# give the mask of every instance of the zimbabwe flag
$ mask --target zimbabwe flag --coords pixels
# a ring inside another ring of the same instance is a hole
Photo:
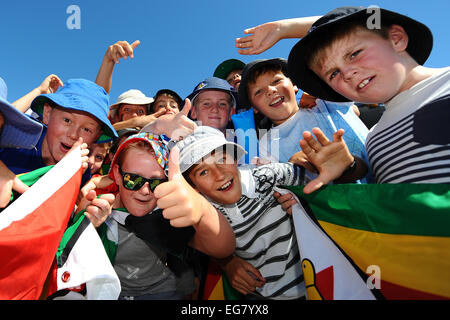
[[[450,184],[347,184],[345,185],[329,185],[309,195],[302,194],[303,186],[286,187],[301,199],[301,205],[296,205],[293,211],[294,222],[299,245],[308,297],[312,299],[450,299]]]

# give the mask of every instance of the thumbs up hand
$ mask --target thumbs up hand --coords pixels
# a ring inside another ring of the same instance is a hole
[[[154,194],[157,199],[157,206],[162,209],[164,218],[169,219],[172,226],[177,227],[194,226],[199,223],[203,215],[203,206],[207,205],[211,206],[204,197],[192,188],[184,178],[180,169],[179,162],[179,149],[175,147],[170,151],[169,162],[169,172],[168,177],[169,181],[161,184],[156,187],[154,191]]]

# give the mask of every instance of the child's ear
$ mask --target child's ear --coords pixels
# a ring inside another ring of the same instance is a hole
[[[295,84],[293,87],[295,94],[297,94],[299,90],[297,86]]]
[[[46,125],[48,125],[49,120],[52,109],[53,109],[48,103],[44,103],[43,109],[43,113],[42,118],[43,118],[42,122]]]
[[[408,35],[404,29],[404,28],[399,25],[398,25],[393,24],[389,29],[389,38],[395,50],[399,53],[405,51],[408,45],[409,39]]]
[[[190,118],[194,120],[198,119],[197,118],[196,110],[196,106],[194,105],[193,104],[190,110]]]
[[[119,166],[118,164],[114,164],[114,166],[109,170],[112,170],[113,174],[113,179],[116,185],[121,185],[121,176],[119,172]]]

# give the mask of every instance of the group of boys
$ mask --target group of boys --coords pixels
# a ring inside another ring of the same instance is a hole
[[[11,172],[17,174],[57,163],[72,147],[85,143],[84,148],[118,138],[116,130],[133,128],[137,131],[115,147],[107,179],[117,186],[114,197],[107,194],[90,201],[89,217],[114,249],[108,253],[122,284],[121,299],[183,299],[177,284],[177,269],[168,267],[169,258],[183,263],[189,246],[214,258],[226,273],[235,289],[250,299],[304,299],[306,294],[290,207],[296,201],[289,195],[282,196],[276,192],[279,185],[305,185],[304,192],[310,193],[329,183],[450,183],[450,137],[444,122],[448,117],[449,82],[450,68],[434,69],[423,67],[432,47],[432,34],[426,26],[408,17],[380,8],[383,24],[379,29],[369,30],[365,25],[370,15],[364,7],[340,7],[321,17],[292,19],[272,22],[250,29],[252,35],[235,40],[240,53],[262,52],[283,38],[295,35],[301,39],[292,49],[287,60],[279,58],[253,61],[247,65],[233,58],[218,66],[213,77],[201,81],[184,102],[174,91],[163,89],[150,99],[137,90],[126,91],[109,109],[108,97],[114,65],[120,57],[131,56],[138,43],[121,42],[109,48],[95,83],[79,79],[69,80],[55,93],[40,95],[31,102],[31,109],[39,115],[43,124],[27,119],[32,125],[22,132],[32,132],[36,139],[27,146],[15,143],[4,126],[0,159]],[[226,136],[228,128],[248,130],[232,119],[241,112],[251,112],[255,118],[250,127],[258,133],[258,154],[265,164],[246,166],[237,164],[249,148],[238,144],[235,136]],[[385,105],[386,109],[376,126],[369,131],[354,111],[354,102]],[[298,89],[314,97],[314,108],[301,108],[296,99]],[[270,33],[275,40],[270,44],[255,40]]]

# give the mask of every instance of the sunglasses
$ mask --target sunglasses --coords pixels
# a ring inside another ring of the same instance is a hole
[[[165,178],[145,178],[137,174],[130,173],[124,172],[119,167],[119,171],[122,176],[123,180],[123,186],[127,189],[133,191],[135,191],[139,190],[147,181],[149,184],[150,190],[153,192],[156,187],[160,184],[164,182],[169,181]]]

